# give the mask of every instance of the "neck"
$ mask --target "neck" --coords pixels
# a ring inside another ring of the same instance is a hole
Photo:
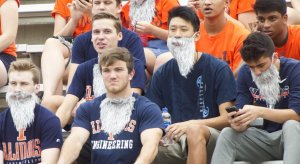
[[[224,15],[224,13],[221,14],[213,18],[205,18],[204,21],[205,28],[208,34],[211,35],[215,35],[222,31],[223,27],[224,27],[227,21],[227,20]]]
[[[273,39],[273,41],[276,47],[282,47],[287,42],[288,36],[288,27],[286,27],[278,36]]]
[[[194,57],[194,64],[201,58],[202,54],[202,52],[195,52]]]
[[[277,69],[279,73],[280,67],[280,59],[278,59],[280,58],[276,59],[275,66]]]
[[[132,96],[133,93],[130,87],[130,86],[121,91],[116,93],[113,93],[109,91],[107,91],[107,98],[114,99],[123,98],[127,98],[131,96]]]

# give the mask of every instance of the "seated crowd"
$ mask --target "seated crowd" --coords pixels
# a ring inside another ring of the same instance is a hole
[[[70,163],[87,164],[91,163],[180,164],[227,164],[231,164],[235,161],[246,161],[253,163],[282,159],[283,163],[296,164],[300,161],[300,144],[297,140],[300,136],[300,32],[300,25],[290,25],[290,11],[297,13],[300,8],[299,2],[292,0],[293,9],[287,7],[285,0],[188,0],[187,6],[180,6],[179,0],[130,0],[122,7],[122,0],[57,0],[52,14],[55,20],[53,37],[46,40],[41,60],[41,69],[44,87],[43,96],[40,101],[38,97],[40,72],[34,64],[27,60],[16,60],[15,46],[14,42],[17,30],[17,9],[20,4],[19,0],[0,0],[0,73],[1,77],[0,86],[9,85],[6,95],[7,109],[0,113],[0,163],[57,163],[61,164]],[[161,109],[166,107],[172,122],[169,126],[162,116]],[[259,118],[263,119],[263,127],[252,127],[251,123]],[[62,128],[71,133],[64,141],[62,136]],[[61,93],[63,84],[67,84],[66,96]]]

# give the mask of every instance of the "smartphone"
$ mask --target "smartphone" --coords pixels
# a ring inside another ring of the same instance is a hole
[[[238,110],[239,109],[235,106],[230,106],[232,107],[227,107],[225,108],[228,113],[235,111],[237,112]]]

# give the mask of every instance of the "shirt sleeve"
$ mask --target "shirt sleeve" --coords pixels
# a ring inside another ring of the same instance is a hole
[[[131,82],[131,88],[139,88],[143,90],[144,90],[145,87],[146,77],[144,64],[142,63],[143,62],[137,59],[134,59],[134,67],[135,73],[133,78]]]
[[[88,43],[84,42],[84,39],[83,39],[86,34],[82,34],[75,38],[74,43],[73,41],[72,52],[71,62],[76,64],[80,64],[84,62],[85,62],[85,58],[84,58],[86,51],[85,53],[86,47],[83,47]]]
[[[217,72],[217,73],[215,90],[217,91],[217,100],[216,100],[218,105],[222,104],[222,103],[234,101],[236,97],[236,82],[232,72],[228,65],[224,66]]]
[[[237,10],[237,14],[240,14],[246,12],[253,11],[253,9],[254,11],[253,6],[255,2],[255,0],[239,0]]]
[[[87,103],[83,103],[85,104],[81,104],[77,110],[75,118],[72,126],[75,127],[80,127],[85,129],[89,131],[91,131],[91,127],[89,114],[88,110],[89,108],[87,107]]]
[[[289,92],[288,107],[289,109],[293,109],[299,116],[300,114],[300,65],[298,64],[293,70],[290,74],[290,87]]]
[[[151,105],[147,106],[145,110],[143,112],[140,120],[139,133],[142,133],[144,130],[153,128],[157,128],[164,129],[163,126],[163,121],[160,108],[155,104],[151,103]]]
[[[52,117],[48,120],[47,121],[41,129],[42,130],[41,135],[41,149],[43,150],[51,148],[61,148],[61,147],[63,143],[62,131],[59,119],[58,118],[54,116],[55,117]]]
[[[147,97],[153,102],[157,104],[160,108],[165,107],[165,105],[163,101],[162,90],[161,85],[162,85],[160,81],[161,81],[162,76],[161,72],[163,67],[160,67],[154,74],[151,81],[148,90],[147,88],[146,97]]]
[[[134,57],[142,61],[142,62],[144,66],[144,69],[146,64],[144,50],[142,44],[142,43],[139,36],[135,33],[133,32],[132,31],[130,35],[131,37],[127,40],[126,45],[126,47],[132,55]]]
[[[71,94],[79,98],[79,99],[83,98],[85,90],[85,79],[84,81],[86,73],[84,67],[86,65],[80,64],[76,70],[76,71],[73,78],[68,90],[67,94]]]
[[[240,69],[237,80],[237,93],[236,106],[240,109],[242,109],[244,105],[249,104],[253,104],[253,98],[250,92],[248,82],[251,81],[252,81],[251,75],[247,73],[247,68],[248,67],[244,66]]]
[[[70,12],[68,8],[67,7],[67,3],[71,3],[73,1],[68,2],[68,0],[56,0],[56,2],[54,8],[51,13],[51,15],[54,19],[55,17],[55,15],[58,14],[64,18],[66,21],[70,15]]]

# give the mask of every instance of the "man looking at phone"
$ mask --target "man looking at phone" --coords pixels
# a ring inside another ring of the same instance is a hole
[[[248,161],[252,163],[257,163],[270,160],[283,160],[283,163],[296,164],[300,162],[300,157],[298,154],[300,150],[300,144],[298,140],[300,137],[300,115],[300,62],[295,60],[282,57],[278,59],[278,54],[274,53],[275,47],[271,38],[265,34],[260,32],[256,32],[249,35],[247,39],[243,42],[243,46],[241,50],[242,58],[246,64],[240,70],[237,81],[238,93],[236,103],[237,107],[243,109],[238,111],[234,111],[228,114],[228,118],[232,128],[225,128],[219,136],[212,160],[212,164],[231,164],[236,160]],[[249,127],[249,123],[261,116],[264,120],[264,124],[262,130],[254,127]]]

